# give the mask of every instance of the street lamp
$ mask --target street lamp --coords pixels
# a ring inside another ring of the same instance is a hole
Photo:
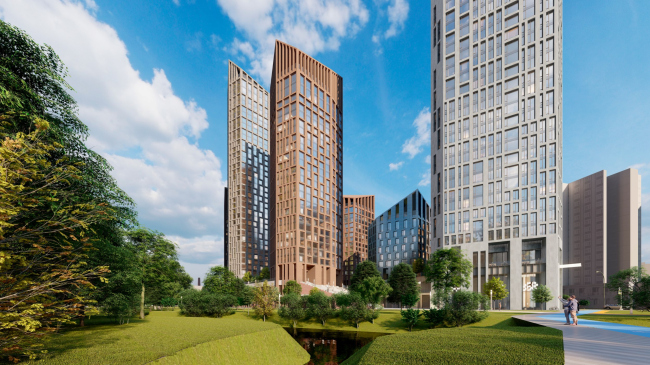
[[[493,290],[491,288],[490,293],[490,298],[491,310],[493,310],[493,302],[492,298],[493,294]]]
[[[595,272],[601,274],[601,275],[603,279],[603,308],[607,305],[605,297],[606,288],[605,285],[606,285],[605,280],[605,276],[603,272],[601,271],[597,271]]]

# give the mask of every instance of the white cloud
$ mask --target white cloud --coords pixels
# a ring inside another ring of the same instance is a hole
[[[420,182],[417,184],[420,186],[427,186],[431,184],[431,169],[429,168],[426,172],[422,174]]]
[[[94,15],[96,7],[93,1],[82,2],[70,0],[26,0],[22,1],[0,0],[0,18],[25,30],[38,43],[51,45],[69,69],[69,83],[76,89],[71,95],[78,101],[80,118],[90,127],[90,135],[87,145],[105,156],[114,168],[113,174],[120,185],[137,203],[141,223],[169,235],[180,237],[179,241],[195,242],[181,247],[181,261],[194,262],[199,255],[205,262],[222,260],[219,241],[223,231],[222,209],[224,181],[221,171],[221,163],[211,151],[201,149],[197,142],[201,134],[208,126],[207,113],[192,100],[184,100],[176,95],[164,71],[155,69],[152,81],[143,80],[130,63],[126,46],[112,27],[97,20]]]
[[[200,52],[202,49],[203,39],[202,41],[203,36],[202,32],[197,32],[189,39],[185,42],[186,50],[189,52]]]
[[[397,163],[390,163],[389,166],[389,170],[391,171],[395,171],[399,169],[403,166],[404,162],[402,161],[401,161]]]
[[[404,24],[408,17],[409,7],[409,3],[405,0],[394,0],[388,8],[388,19],[390,24],[389,28],[384,35],[386,39],[394,36],[398,34],[404,28]]]
[[[430,165],[431,163],[431,155],[427,155],[425,158],[425,163]]]
[[[180,6],[180,0],[172,0],[175,5]]]
[[[324,51],[338,49],[341,39],[355,35],[368,21],[369,13],[361,0],[217,0],[223,11],[232,21],[237,29],[242,32],[246,40],[235,39],[230,49],[248,58],[251,73],[260,76],[266,83],[270,82],[274,45],[276,38],[298,48],[312,56]]]
[[[402,152],[408,154],[411,159],[421,152],[423,147],[430,144],[431,132],[430,128],[431,124],[431,114],[429,108],[425,107],[420,112],[413,122],[413,125],[416,129],[416,134],[403,143]]]

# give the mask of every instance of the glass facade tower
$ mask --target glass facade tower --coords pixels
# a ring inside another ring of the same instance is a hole
[[[509,289],[511,296],[502,303],[513,309],[542,307],[531,300],[531,289],[543,284],[559,295],[561,282],[559,265],[562,258],[562,1],[556,0],[432,0],[432,9],[432,217],[431,245],[433,250],[454,247],[462,249],[474,264],[472,290],[481,291],[483,284],[493,276],[501,278]],[[549,302],[548,307],[557,307],[559,303]]]

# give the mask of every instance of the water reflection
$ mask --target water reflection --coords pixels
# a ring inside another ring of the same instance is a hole
[[[300,329],[285,328],[294,338],[311,356],[310,365],[335,365],[340,364],[361,348],[371,342],[376,338],[387,334],[380,333],[364,332]]]

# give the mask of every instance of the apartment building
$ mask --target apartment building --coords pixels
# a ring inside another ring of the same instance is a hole
[[[432,35],[432,144],[432,221],[431,240],[432,250],[454,247],[460,248],[474,264],[471,290],[480,291],[485,282],[495,275],[504,281],[510,293],[504,303],[509,309],[543,308],[532,300],[532,289],[543,284],[559,295],[561,288],[560,265],[562,261],[563,218],[562,197],[562,1],[555,0],[433,0],[431,5]],[[559,307],[559,302],[555,300],[545,304],[549,307]]]
[[[342,275],[343,273],[342,284],[348,286],[354,271],[359,263],[368,259],[368,242],[369,227],[374,218],[374,195],[343,195],[343,266]]]
[[[419,258],[426,260],[429,255],[430,240],[429,227],[429,206],[419,190],[415,190],[376,218],[369,228],[369,238],[368,243],[369,259],[375,262],[383,277],[387,279],[393,267],[400,263],[412,264],[415,259]]]
[[[230,60],[228,70],[228,109],[227,113],[228,125],[228,188],[226,192],[226,205],[224,217],[226,221],[225,262],[230,271],[240,278],[247,272],[257,276],[264,267],[270,267],[270,218],[269,209],[273,201],[273,195],[269,187],[270,170],[269,93],[256,81]]]
[[[271,175],[276,177],[271,182],[271,190],[276,199],[274,210],[275,263],[273,273],[278,287],[288,280],[305,281],[320,285],[336,285],[342,269],[343,241],[342,231],[343,219],[342,168],[343,112],[343,80],[339,75],[298,49],[276,40],[270,94],[272,102],[271,115],[272,131],[270,145],[272,158]]]

